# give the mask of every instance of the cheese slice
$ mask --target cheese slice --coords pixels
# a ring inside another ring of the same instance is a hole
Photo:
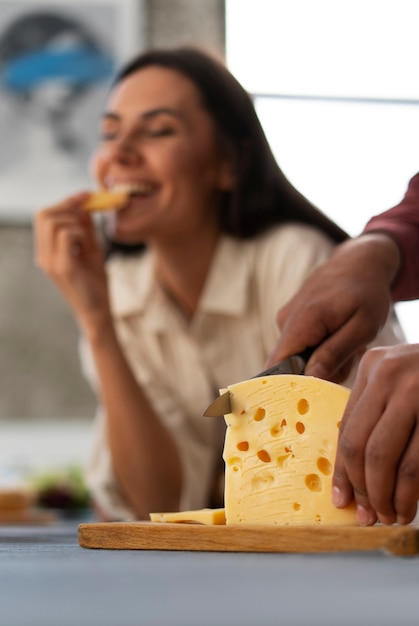
[[[227,427],[223,456],[225,463],[225,508],[227,524],[246,523],[262,523],[288,525],[316,524],[321,525],[356,525],[355,505],[339,510],[331,503],[332,477],[340,421],[350,393],[348,389],[330,382],[311,377],[291,375],[275,375],[247,380],[228,387],[231,397],[232,413],[225,416]]]
[[[124,192],[116,192],[108,190],[99,190],[91,193],[84,205],[84,210],[92,212],[101,212],[120,208],[124,204],[125,204],[128,198],[128,194]]]
[[[216,509],[203,508],[205,509],[168,513],[150,513],[150,518],[152,522],[197,523],[215,525],[224,525],[226,522],[224,508]]]

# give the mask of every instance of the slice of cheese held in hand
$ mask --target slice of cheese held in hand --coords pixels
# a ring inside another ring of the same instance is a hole
[[[102,212],[117,209],[123,206],[126,202],[128,198],[128,194],[124,192],[118,192],[107,190],[99,190],[101,191],[92,192],[84,204],[84,210],[92,212]]]
[[[348,389],[330,382],[311,377],[292,375],[275,375],[247,380],[228,387],[231,397],[232,413],[225,416],[227,427],[223,456],[225,463],[225,507],[227,524],[244,523],[265,523],[283,525],[309,524],[338,525],[356,525],[355,505],[338,510],[331,502],[333,468],[336,452],[339,425],[350,393]]]
[[[168,513],[150,513],[150,518],[152,522],[183,523],[197,523],[215,525],[225,525],[226,521],[225,516],[225,512],[224,508],[216,509],[203,508],[205,509],[178,512]]]

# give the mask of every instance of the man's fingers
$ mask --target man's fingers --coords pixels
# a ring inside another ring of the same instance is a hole
[[[333,504],[338,508],[344,508],[350,504],[354,497],[352,486],[347,476],[343,462],[339,455],[337,455],[335,463],[333,478],[332,497]]]
[[[358,522],[362,525],[373,525],[377,519],[376,513],[370,503],[367,491],[364,456],[366,444],[376,422],[375,414],[371,413],[360,422],[359,417],[363,410],[364,393],[367,381],[361,367],[345,410],[340,427],[333,481],[333,500],[336,505],[340,499],[340,506],[346,506],[352,498],[356,501]]]
[[[268,367],[294,354],[298,354],[309,346],[316,346],[326,337],[326,331],[323,322],[313,311],[307,312],[305,308],[294,304],[294,300],[291,300],[288,304],[279,311],[277,315],[277,324],[281,331],[281,335],[268,358],[266,365]]]
[[[313,353],[307,365],[305,374],[337,382],[341,382],[348,373],[354,359],[376,335],[377,329],[361,311],[357,309],[352,316],[341,320],[339,326],[333,316],[317,315],[314,307],[309,312],[307,309],[301,308],[288,318],[284,326],[282,335],[278,341],[268,360],[268,365],[272,365],[282,359],[302,351],[309,346],[319,346]]]
[[[396,522],[403,524],[410,523],[416,514],[419,495],[419,404],[417,390],[417,378],[419,370],[419,346],[413,345],[407,346],[402,345],[389,348],[377,348],[369,350],[361,360],[356,380],[342,420],[339,437],[333,486],[343,492],[343,499],[349,497],[348,480],[353,491],[354,498],[359,508],[359,520],[368,521],[368,515],[374,512],[382,523],[389,524]]]
[[[307,365],[305,372],[308,375],[326,379],[342,380],[339,373],[348,371],[345,367],[348,361],[352,360],[371,338],[371,332],[369,328],[360,324],[359,315],[357,314],[350,318],[318,347],[314,352]]]
[[[393,497],[398,480],[399,466],[402,461],[406,448],[414,430],[417,418],[407,409],[398,404],[400,411],[390,402],[388,406],[384,409],[376,425],[369,438],[365,451],[365,469],[366,483],[369,500],[371,505],[377,513],[380,521],[387,524],[396,522],[397,514],[394,504]],[[404,465],[406,469],[406,480],[415,465],[408,463]],[[419,474],[419,463],[416,461],[416,473]],[[405,416],[401,421],[400,412]]]
[[[400,524],[406,524],[411,522],[416,514],[419,495],[419,431],[416,419],[416,425],[411,437],[409,444],[406,449],[401,460],[397,471],[396,486],[393,498],[393,503],[397,516],[397,522]]]

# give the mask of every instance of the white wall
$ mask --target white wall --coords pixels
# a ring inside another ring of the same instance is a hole
[[[416,77],[419,54],[419,38],[417,34],[419,6],[416,0],[275,0],[226,0],[226,49],[229,68],[255,98],[256,108],[281,168],[297,188],[352,235],[357,235],[370,217],[398,203],[403,195],[410,177],[419,170],[419,81]],[[398,304],[399,315],[409,341],[419,343],[419,302]]]

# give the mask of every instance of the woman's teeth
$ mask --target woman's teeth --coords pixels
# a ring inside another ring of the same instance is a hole
[[[112,186],[111,188],[113,192],[121,193],[125,193],[131,195],[139,195],[144,196],[148,195],[152,192],[153,188],[150,183],[119,183]]]

